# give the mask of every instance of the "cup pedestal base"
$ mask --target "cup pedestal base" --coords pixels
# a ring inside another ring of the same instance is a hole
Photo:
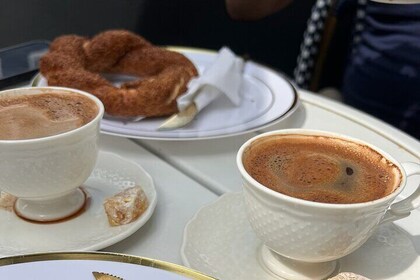
[[[337,262],[335,261],[319,263],[312,263],[302,262],[294,260],[281,256],[274,252],[264,245],[259,248],[259,260],[262,265],[269,271],[281,279],[296,280],[310,280],[325,279],[334,272],[337,264]]]
[[[86,200],[86,195],[84,191],[78,188],[72,192],[62,196],[49,199],[37,199],[35,200],[18,198],[15,203],[14,209],[16,214],[24,219],[36,222],[52,222],[62,220],[75,214],[84,207]]]

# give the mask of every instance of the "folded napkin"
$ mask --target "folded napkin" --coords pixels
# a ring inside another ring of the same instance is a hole
[[[197,77],[190,80],[187,92],[177,99],[177,104],[179,111],[183,111],[187,106],[194,102],[198,111],[202,109],[219,96],[224,95],[237,107],[240,103],[241,99],[240,92],[244,63],[243,59],[236,57],[234,53],[227,47],[223,47],[219,52],[217,57],[213,63],[205,69],[203,73]]]

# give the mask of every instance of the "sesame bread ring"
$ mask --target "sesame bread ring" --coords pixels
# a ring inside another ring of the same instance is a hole
[[[127,117],[143,116],[150,117],[165,116],[178,112],[176,99],[187,90],[187,85],[191,78],[197,75],[197,70],[190,60],[181,54],[162,48],[153,45],[142,37],[128,31],[120,30],[112,30],[101,33],[90,39],[75,35],[65,35],[57,38],[51,43],[49,51],[40,59],[40,71],[47,80],[49,86],[61,86],[74,88],[90,92],[99,98],[104,104],[105,110],[109,115]],[[103,73],[114,73],[132,75],[140,79],[124,83],[119,87],[115,86],[103,77]]]

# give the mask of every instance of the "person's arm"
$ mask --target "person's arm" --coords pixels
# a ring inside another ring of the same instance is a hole
[[[257,20],[263,18],[272,14],[282,9],[292,2],[292,0],[225,0],[227,11],[229,15],[232,19],[239,20]]]

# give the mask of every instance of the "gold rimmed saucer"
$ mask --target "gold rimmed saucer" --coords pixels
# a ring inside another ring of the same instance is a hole
[[[157,279],[186,279],[209,280],[215,280],[215,278],[204,274],[198,271],[176,264],[154,259],[137,256],[106,252],[57,252],[55,253],[46,253],[12,256],[13,257],[0,258],[0,279],[23,279],[24,276],[30,276],[34,279],[42,279],[46,280],[59,279],[70,279],[63,276],[71,274],[72,279],[92,279],[92,271],[106,271],[104,273],[115,275],[122,279],[146,279],[150,280]]]
[[[177,141],[215,139],[241,135],[254,131],[260,130],[287,120],[297,109],[300,105],[300,100],[297,91],[291,82],[280,73],[264,65],[251,61],[247,61],[244,68],[243,83],[241,91],[242,101],[239,106],[234,106],[222,98],[215,100],[204,109],[200,111],[200,117],[194,118],[190,114],[187,121],[193,120],[189,125],[175,130],[157,130],[165,119],[159,118],[145,118],[140,121],[127,119],[105,117],[101,122],[101,132],[105,134],[140,139],[147,139]],[[217,56],[217,52],[208,50],[171,46],[171,50],[180,52],[188,57],[197,67],[201,71],[207,67]],[[49,83],[41,74],[37,74],[31,82],[31,86],[45,86]]]

